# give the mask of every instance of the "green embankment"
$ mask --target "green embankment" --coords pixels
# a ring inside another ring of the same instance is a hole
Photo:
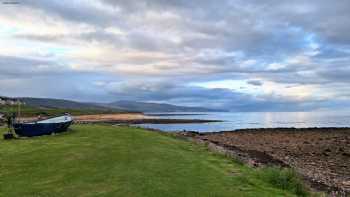
[[[169,134],[163,134],[135,128],[97,125],[73,125],[69,132],[53,136],[46,136],[7,141],[0,139],[0,196],[12,197],[23,196],[120,196],[144,197],[171,196],[177,197],[190,196],[221,196],[294,196],[293,189],[283,190],[266,180],[260,170],[253,169],[240,164],[222,156],[209,152],[205,147],[173,137]]]
[[[40,115],[53,116],[61,115],[65,113],[69,113],[73,115],[85,115],[93,114],[114,113],[124,113],[116,110],[107,110],[87,109],[72,109],[52,108],[43,108],[33,107],[24,105],[20,107],[21,116],[24,117],[31,117]],[[0,105],[0,113],[6,113],[4,114],[11,113],[17,113],[18,111],[18,106]]]

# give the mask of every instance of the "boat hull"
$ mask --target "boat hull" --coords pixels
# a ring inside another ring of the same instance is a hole
[[[67,122],[55,123],[18,123],[13,125],[16,134],[20,136],[27,137],[31,137],[45,135],[50,135],[53,133],[59,133],[67,131],[68,127],[72,124],[72,120]]]

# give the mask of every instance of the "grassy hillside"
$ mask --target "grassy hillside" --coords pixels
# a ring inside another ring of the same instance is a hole
[[[85,103],[68,100],[61,99],[41,98],[33,98],[25,97],[23,98],[17,98],[20,100],[25,103],[29,106],[35,107],[54,108],[72,109],[76,109],[95,110],[108,110],[109,108],[104,107],[88,103]]]
[[[21,106],[21,116],[24,117],[29,117],[36,116],[41,114],[43,115],[52,116],[61,115],[67,112],[73,115],[98,114],[109,113],[122,113],[122,112],[115,110],[110,110],[104,109],[106,110],[98,109],[74,109],[56,108],[52,108],[34,107],[26,105],[22,105],[24,106]],[[0,113],[17,113],[18,106],[1,105],[0,106]]]
[[[157,103],[142,102],[130,101],[118,101],[110,103],[88,103],[62,99],[44,98],[20,97],[22,98],[11,98],[5,97],[8,99],[15,101],[19,100],[20,101],[28,106],[36,108],[60,109],[81,110],[113,111],[116,112],[201,112],[220,111],[218,110],[211,109],[200,107],[189,107]]]
[[[1,194],[6,197],[25,196],[128,196],[136,197],[179,196],[218,196],[222,197],[229,196],[293,196],[293,188],[277,186],[271,181],[267,181],[260,171],[246,167],[222,156],[208,152],[206,148],[186,141],[180,140],[168,135],[135,128],[91,125],[74,125],[69,132],[54,136],[47,136],[9,141],[0,140],[0,153],[1,159],[0,172]],[[290,191],[280,189],[286,188]]]

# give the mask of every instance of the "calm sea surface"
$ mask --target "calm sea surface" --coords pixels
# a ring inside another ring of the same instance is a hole
[[[147,128],[159,129],[165,131],[180,131],[184,130],[191,131],[207,132],[224,131],[246,128],[265,128],[288,127],[294,127],[298,128],[305,127],[350,127],[350,111],[348,112],[237,112],[233,113],[229,112],[219,113],[170,113],[152,114],[158,118],[187,119],[200,119],[221,120],[224,122],[208,123],[180,124],[146,124],[136,125]]]

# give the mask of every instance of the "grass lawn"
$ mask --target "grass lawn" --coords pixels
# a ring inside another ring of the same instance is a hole
[[[167,135],[135,128],[97,125],[74,125],[69,132],[60,135],[31,138],[7,141],[0,139],[0,196],[8,197],[31,196],[120,196],[124,197],[135,196],[165,197],[170,196],[178,197],[189,196],[193,197],[216,196],[295,196],[290,192],[276,188],[259,176],[259,171],[234,162],[222,156],[211,153],[203,146],[198,145]]]

